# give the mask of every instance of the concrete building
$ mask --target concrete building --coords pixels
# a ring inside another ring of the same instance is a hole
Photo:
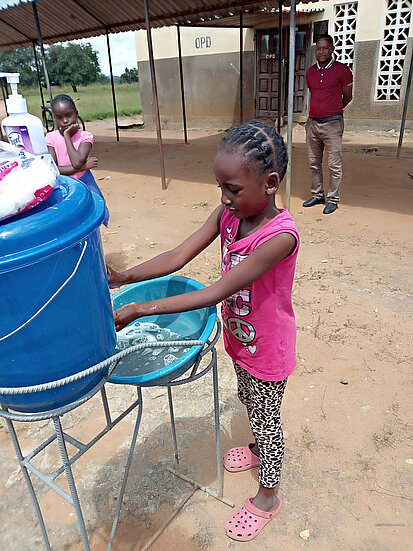
[[[297,5],[294,110],[295,121],[305,120],[308,112],[308,93],[305,80],[305,71],[314,61],[314,42],[317,35],[327,32],[334,37],[336,46],[336,59],[350,66],[354,74],[354,99],[346,109],[346,119],[350,122],[375,126],[394,125],[401,119],[413,44],[412,0],[360,0],[354,1],[320,0],[310,3]],[[240,34],[237,16],[226,18],[221,27],[180,27],[188,127],[205,127],[225,128],[239,121],[240,71]],[[243,120],[255,117],[274,120],[278,117],[278,59],[279,43],[278,12],[266,12],[250,13],[244,24],[243,35]],[[161,119],[164,128],[182,128],[182,112],[177,33],[175,26],[152,30]],[[153,126],[152,113],[152,94],[145,31],[136,31],[136,42],[144,121],[147,127]],[[281,117],[286,116],[289,26],[289,12],[286,8],[283,17],[281,58]],[[413,127],[413,99],[407,112],[407,127]]]

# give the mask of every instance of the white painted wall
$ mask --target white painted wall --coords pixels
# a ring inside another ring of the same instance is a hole
[[[358,9],[356,35],[356,42],[381,40],[383,34],[384,20],[384,15],[387,3],[387,0],[358,0]],[[315,13],[312,20],[322,20],[329,19],[329,24],[330,34],[332,34],[334,26],[334,5],[349,3],[349,0],[320,0],[306,4],[297,3],[297,10],[304,9],[324,9],[325,12]],[[409,37],[413,37],[413,18],[412,16],[409,33]]]
[[[228,29],[205,27],[181,27],[181,44],[183,57],[203,55],[207,55],[238,52],[239,50],[239,29]],[[175,27],[166,27],[152,30],[152,38],[154,54],[155,59],[168,59],[178,57],[177,30]],[[147,45],[147,36],[145,30],[135,31],[136,48],[138,61],[147,61],[149,57]],[[254,33],[253,29],[244,29],[243,33],[244,51],[254,51]]]
[[[356,42],[379,40],[382,38],[383,34],[384,20],[384,16],[386,5],[386,0],[359,0],[358,4],[356,34]]]

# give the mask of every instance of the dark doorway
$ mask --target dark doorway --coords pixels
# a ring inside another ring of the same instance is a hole
[[[279,66],[278,59],[279,45],[278,27],[269,29],[256,30],[256,86],[255,113],[258,118],[278,118],[278,92]],[[296,35],[295,75],[294,90],[294,114],[305,115],[307,106],[307,90],[305,76],[308,66],[310,47],[310,24],[298,25]],[[281,109],[281,117],[286,116],[287,106],[288,76],[289,27],[284,27],[282,33],[281,72],[282,84]]]

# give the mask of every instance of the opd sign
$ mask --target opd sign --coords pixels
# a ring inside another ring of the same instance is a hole
[[[199,37],[195,38],[195,47],[198,49],[206,48],[210,48],[211,46],[211,37],[209,36],[202,36],[204,37]]]

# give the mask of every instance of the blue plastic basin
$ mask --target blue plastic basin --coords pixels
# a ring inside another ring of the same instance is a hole
[[[121,376],[115,371],[109,379],[110,382],[121,384],[132,384],[142,386],[155,386],[165,384],[184,374],[195,362],[204,345],[201,346],[193,346],[182,356],[177,360],[163,368],[153,370],[142,365],[142,357],[138,354],[132,354],[127,357],[128,364],[133,368],[133,375],[129,375],[123,368]],[[204,288],[202,284],[192,279],[179,276],[167,276],[156,279],[133,284],[112,296],[114,310],[132,302],[145,302],[186,293]],[[151,322],[180,335],[183,340],[200,340],[205,344],[212,332],[216,321],[216,306],[175,314],[165,314],[140,318],[139,322]]]
[[[96,193],[91,193],[83,183],[68,177],[60,177],[60,188],[55,189],[46,201],[29,211],[0,223],[0,339],[22,325],[36,313],[71,275],[87,242],[83,258],[74,277],[41,313],[20,331],[0,343],[0,387],[17,387],[41,384],[66,377],[102,361],[113,353],[116,341],[109,290],[99,230],[104,216],[104,202]],[[105,374],[103,370],[76,382],[50,390],[22,395],[0,395],[0,403],[18,411],[37,412],[54,409],[74,401],[89,392]]]

